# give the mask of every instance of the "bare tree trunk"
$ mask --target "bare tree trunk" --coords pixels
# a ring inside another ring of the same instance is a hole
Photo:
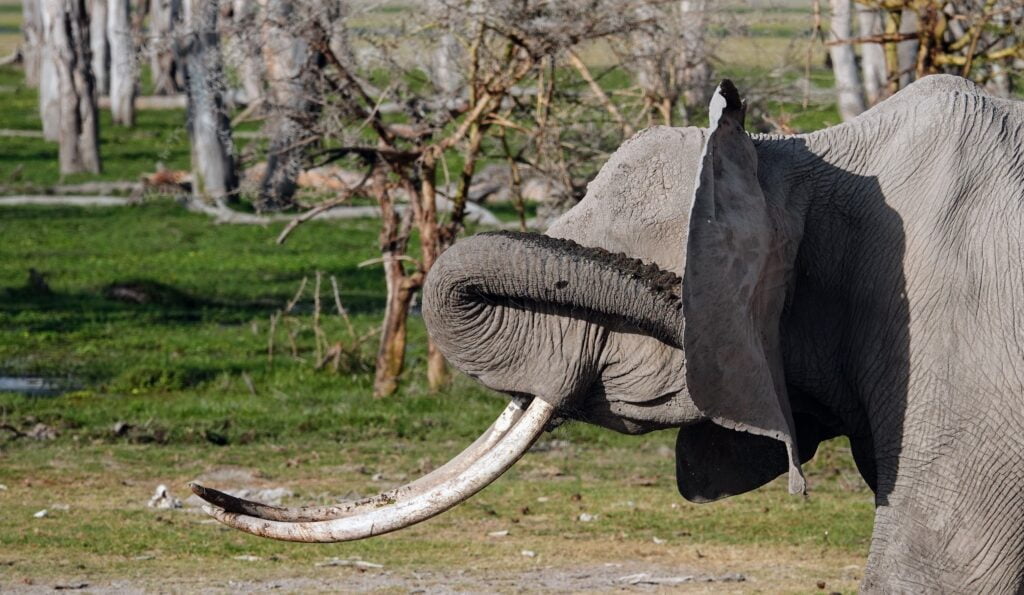
[[[22,0],[22,7],[23,18],[22,27],[24,34],[24,39],[21,50],[23,57],[26,85],[31,88],[38,88],[40,81],[41,57],[44,50],[43,45],[43,30],[41,8],[41,0]]]
[[[154,95],[168,95],[181,92],[184,88],[180,84],[180,68],[173,47],[173,38],[178,24],[182,22],[182,11],[181,0],[152,0],[150,8],[150,46],[149,51],[151,73],[154,87]]]
[[[114,123],[125,126],[133,126],[135,121],[134,99],[136,92],[136,63],[130,13],[131,0],[109,0],[108,9],[107,33],[110,44],[111,59],[110,78],[110,89],[111,111]]]
[[[375,368],[374,396],[380,398],[393,395],[398,390],[398,381],[403,370],[406,347],[408,311],[415,291],[420,281],[406,274],[402,259],[407,247],[412,217],[401,218],[394,208],[393,199],[387,188],[386,176],[382,164],[373,166],[373,194],[377,197],[381,212],[381,229],[379,237],[387,290],[387,297],[384,319]]]
[[[858,74],[855,51],[851,44],[835,44],[829,48],[834,73],[840,117],[845,121],[851,120],[864,111],[863,93]],[[852,0],[830,0],[831,14],[830,41],[840,41],[852,39],[852,25],[851,18]]]
[[[679,84],[681,88],[683,100],[680,106],[685,124],[689,124],[689,108],[707,105],[709,97],[709,85],[712,73],[709,60],[710,50],[705,36],[708,24],[708,0],[682,0],[680,4],[681,47],[683,52],[680,62],[682,66],[679,76]]]
[[[916,38],[898,43],[898,55],[900,74],[900,88],[904,88],[916,79],[916,68],[918,56],[919,42]],[[901,20],[899,33],[918,33],[918,15],[913,9],[904,9]]]
[[[49,27],[47,38],[55,53],[60,99],[60,147],[59,151],[60,171],[62,175],[77,173],[99,173],[101,168],[99,153],[95,83],[91,70],[88,14],[86,0],[43,0]]]
[[[262,3],[249,0],[233,0],[233,8],[232,12],[233,24],[232,29],[234,33],[231,42],[232,47],[230,51],[235,55],[232,63],[236,64],[241,83],[246,96],[246,102],[251,105],[264,101],[264,77],[263,67],[260,57],[260,34],[257,21],[260,13]]]
[[[434,157],[428,154],[424,156],[421,162],[421,186],[420,197],[421,201],[419,227],[421,250],[421,267],[425,274],[431,270],[443,248],[437,216],[435,179],[437,164]],[[433,392],[443,388],[449,381],[449,374],[444,356],[432,340],[428,339],[428,386]],[[470,170],[468,175],[471,179],[475,154],[467,158],[467,166]],[[461,194],[468,191],[469,180],[465,178]],[[478,139],[475,144],[479,147]]]
[[[97,93],[101,95],[109,95],[110,87],[110,66],[111,58],[107,31],[108,11],[108,0],[91,0],[90,25],[90,41],[92,56],[92,68],[96,82]]]
[[[1012,57],[1011,59],[993,61],[990,65],[991,76],[986,87],[994,95],[1004,98],[1010,98],[1013,91],[1012,77],[1010,73]],[[992,51],[1004,48],[1016,46],[1017,40],[1015,35],[1009,35],[994,45]],[[1009,22],[1012,13],[1001,13],[993,17],[993,22],[1000,27],[1005,27]]]
[[[899,49],[897,43],[889,41],[884,44],[884,50],[886,66],[886,96],[894,95],[901,88],[900,83],[900,72]],[[885,10],[884,15],[885,20],[884,25],[884,31],[886,35],[892,37],[901,31],[902,10]]]
[[[464,86],[464,80],[459,69],[462,48],[458,41],[450,31],[446,31],[442,35],[432,55],[433,60],[428,71],[432,71],[431,78],[433,83],[444,97],[449,99],[457,96],[462,90]]]
[[[193,193],[203,200],[220,204],[234,197],[238,182],[231,128],[224,102],[225,84],[217,25],[219,8],[217,0],[188,0],[185,5],[187,14],[191,16],[188,35],[181,52],[186,74],[189,104],[187,124],[190,136],[192,152]]]
[[[631,38],[633,66],[637,83],[643,94],[647,126],[655,125],[657,108],[666,93],[663,64],[664,48],[658,46],[657,38],[663,35],[663,31],[653,31],[649,27],[636,31]],[[642,4],[635,7],[636,19],[640,21],[658,22],[665,16],[656,6]]]
[[[684,121],[689,121],[688,106],[705,106],[711,74],[709,60],[710,51],[706,36],[710,4],[709,0],[681,0],[677,2],[643,2],[634,7],[632,17],[640,24],[628,35],[626,65],[634,74],[637,85],[642,92],[647,125],[657,123],[672,126],[674,113],[679,110]]]
[[[348,72],[355,74],[358,70],[357,61],[352,48],[349,29],[346,19],[349,13],[349,0],[327,3],[325,10],[325,15],[328,21],[325,25],[325,29],[329,32],[329,46],[334,55],[338,58]]]
[[[375,368],[374,395],[379,398],[389,396],[397,392],[399,379],[404,367],[404,358],[406,349],[408,310],[414,293],[407,285],[407,280],[402,269],[401,261],[392,255],[384,254],[385,277],[387,289],[387,299],[381,339]]]
[[[58,6],[51,6],[47,0],[38,0],[39,18],[41,28],[40,33],[39,73],[38,86],[39,109],[44,138],[52,142],[59,142],[61,138],[60,126],[61,120],[61,105],[60,82],[57,62],[60,56],[53,37],[54,30],[62,21],[62,10],[57,10]]]
[[[874,43],[860,44],[862,55],[861,66],[862,78],[866,99],[869,106],[876,104],[881,100],[886,84],[885,54],[881,45]],[[857,11],[859,26],[859,35],[863,37],[881,35],[883,31],[882,17],[881,12],[877,9],[858,4]]]
[[[306,165],[309,146],[315,137],[312,131],[319,112],[317,77],[323,65],[323,58],[303,36],[297,34],[292,25],[298,20],[296,4],[290,0],[269,0],[265,6],[266,16],[263,33],[265,60],[274,133],[267,157],[267,165],[256,207],[261,211],[278,211],[293,206],[297,178]]]

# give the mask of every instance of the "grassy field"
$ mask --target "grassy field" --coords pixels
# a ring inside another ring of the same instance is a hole
[[[598,581],[605,563],[624,565],[606,589],[631,569],[663,575],[743,573],[746,589],[812,591],[821,580],[832,589],[854,589],[867,545],[872,515],[871,496],[853,470],[845,444],[829,444],[809,467],[812,492],[808,498],[789,497],[781,483],[716,505],[690,506],[677,495],[674,484],[673,431],[635,439],[575,424],[559,430],[502,479],[468,504],[413,531],[364,543],[311,547],[273,543],[221,530],[191,508],[159,512],[144,505],[161,482],[184,499],[186,482],[199,477],[226,487],[292,488],[286,503],[324,502],[390,487],[438,465],[481,431],[502,407],[501,401],[461,378],[444,394],[428,395],[423,388],[424,333],[418,318],[414,321],[408,373],[401,394],[387,401],[370,398],[370,373],[314,372],[309,293],[297,306],[296,358],[280,330],[275,361],[267,361],[269,316],[293,295],[302,278],[321,270],[342,279],[341,297],[360,332],[376,324],[382,304],[378,271],[357,266],[373,255],[374,222],[313,223],[284,248],[272,245],[278,228],[218,227],[167,202],[126,209],[4,208],[0,221],[0,373],[53,376],[75,385],[71,392],[51,398],[1,394],[2,423],[29,435],[41,424],[57,434],[51,441],[0,433],[0,586],[77,584],[193,588],[203,585],[231,588],[227,581],[284,582],[303,590],[317,585],[286,582],[319,577],[326,581],[357,580],[368,589],[411,584],[415,573],[430,572],[438,584],[476,585],[489,576],[539,573],[537,580],[569,580],[577,568],[591,568]],[[104,298],[107,286],[130,281],[162,291],[163,302],[144,306]],[[386,566],[382,569],[316,567],[327,559],[357,557]],[[53,294],[41,296],[24,287],[29,266],[44,273]],[[328,337],[347,336],[337,315],[323,320]],[[582,512],[596,516],[595,522],[579,522]]]
[[[679,576],[721,579],[678,586],[703,591],[815,592],[854,591],[861,576],[873,517],[872,496],[854,470],[846,442],[833,440],[806,468],[812,490],[806,498],[788,496],[782,482],[717,504],[698,506],[683,502],[674,485],[674,431],[630,438],[583,425],[567,425],[546,438],[504,477],[464,506],[411,530],[366,542],[327,546],[286,545],[230,532],[209,521],[187,499],[183,509],[161,510],[145,506],[160,483],[185,501],[188,482],[198,478],[218,487],[258,490],[284,488],[282,504],[325,503],[393,487],[438,466],[477,436],[503,407],[504,401],[461,376],[441,395],[425,390],[425,332],[418,316],[412,319],[408,366],[399,395],[383,401],[370,395],[374,338],[354,342],[343,318],[335,314],[328,279],[334,275],[358,337],[372,333],[381,318],[384,287],[379,269],[361,264],[376,257],[376,221],[311,222],[281,248],[273,242],[282,227],[217,226],[166,199],[128,208],[0,207],[0,377],[44,377],[56,387],[52,395],[0,394],[0,591],[79,587],[158,590],[410,590],[421,589],[602,591],[668,589]],[[161,162],[174,170],[189,166],[182,112],[139,112],[139,125],[130,131],[101,122],[104,174],[63,181],[132,180]],[[752,26],[747,41],[723,40],[717,52],[726,75],[758,77],[800,46],[806,19],[793,3],[771,3],[772,12],[739,12]],[[38,138],[0,138],[0,184],[9,192],[38,191],[58,182],[56,146]],[[0,68],[0,129],[39,130],[35,93],[23,87],[19,71]],[[349,354],[338,371],[316,369],[312,282],[318,270],[324,274],[322,330],[330,341],[345,344]],[[808,130],[836,121],[834,108],[776,104],[796,128]],[[16,46],[20,4],[0,0],[0,56]],[[124,287],[150,295],[148,304],[129,303],[115,297]],[[305,280],[309,283],[291,313],[271,323]],[[828,72],[814,68],[815,85],[829,85]],[[45,280],[48,291],[30,283],[30,268]],[[597,65],[605,49],[594,47],[586,58]],[[743,583],[723,581],[742,574]]]

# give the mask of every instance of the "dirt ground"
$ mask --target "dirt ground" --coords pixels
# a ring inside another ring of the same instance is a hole
[[[87,593],[116,593],[357,592],[388,593],[600,593],[623,592],[657,593],[666,592],[703,593],[814,593],[855,592],[862,573],[862,559],[831,556],[827,560],[801,549],[785,550],[743,547],[673,548],[656,557],[611,544],[587,543],[569,557],[585,559],[576,565],[550,564],[538,555],[533,566],[515,569],[487,568],[487,559],[479,566],[461,569],[391,569],[365,560],[334,560],[316,565],[303,573],[293,567],[275,571],[273,560],[253,559],[234,576],[144,576],[96,581],[72,577],[0,582],[0,592],[49,593],[57,590]],[[603,547],[610,558],[626,554],[636,557],[616,562],[598,562],[593,559]]]
[[[287,576],[252,579],[221,577],[173,577],[157,581],[146,579],[126,579],[95,583],[73,580],[31,585],[5,584],[3,592],[46,593],[61,590],[89,593],[111,592],[126,593],[180,592],[201,593],[257,592],[334,592],[431,593],[531,593],[536,592],[581,593],[637,592],[646,593],[673,592],[703,593],[800,592],[846,592],[855,590],[861,567],[855,564],[844,569],[836,582],[799,581],[800,570],[760,568],[749,574],[737,572],[718,575],[695,568],[669,567],[636,561],[570,568],[543,566],[524,571],[488,573],[476,570],[444,571],[397,571],[348,568],[331,572],[315,572],[321,576],[297,577]]]
[[[319,493],[338,499],[337,486],[349,486],[367,494],[417,474],[414,457],[394,455],[403,464],[384,464],[385,475],[356,466],[333,466],[317,458],[295,468],[290,452],[255,446],[248,452],[180,447],[155,451],[142,446],[28,446],[5,460],[0,476],[0,593],[69,591],[134,593],[311,592],[453,593],[614,592],[809,593],[855,592],[862,576],[866,544],[859,546],[869,516],[849,527],[844,520],[865,505],[860,490],[846,492],[838,478],[849,472],[815,473],[817,490],[808,499],[789,496],[781,484],[713,506],[688,505],[678,496],[669,473],[638,479],[623,471],[627,457],[643,469],[655,469],[671,460],[658,449],[624,451],[566,445],[528,455],[508,476],[467,503],[431,521],[375,540],[350,544],[308,545],[270,542],[228,530],[203,514],[183,486],[194,479],[225,488],[249,490],[240,496],[287,505],[316,501]],[[170,485],[181,508],[153,509],[148,501],[156,484]],[[265,469],[224,464],[234,458],[263,461]],[[569,476],[562,469],[578,469],[580,476]]]

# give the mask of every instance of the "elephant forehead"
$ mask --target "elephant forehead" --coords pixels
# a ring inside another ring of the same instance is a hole
[[[614,154],[589,186],[587,194],[579,204],[555,222],[548,231],[548,235],[575,241],[581,244],[627,254],[632,257],[655,263],[667,270],[682,274],[684,264],[680,246],[685,246],[695,178],[704,144],[705,130],[694,128],[655,127],[641,132],[628,141]]]

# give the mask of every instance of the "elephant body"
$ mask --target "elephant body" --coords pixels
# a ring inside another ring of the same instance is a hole
[[[709,501],[754,489],[788,471],[792,492],[804,491],[800,463],[810,459],[820,441],[848,435],[858,467],[876,495],[876,522],[863,587],[869,591],[1017,591],[1024,588],[1024,244],[1024,104],[991,97],[961,78],[934,75],[923,79],[849,123],[805,136],[749,136],[742,130],[743,110],[734,88],[724,84],[712,106],[712,129],[653,128],[633,137],[606,164],[581,202],[547,231],[553,246],[525,247],[529,240],[484,235],[462,241],[442,257],[428,280],[423,309],[429,331],[453,364],[497,391],[546,399],[567,417],[633,433],[679,426],[677,462],[680,492],[692,501]],[[621,274],[664,293],[657,299],[609,291],[611,274],[598,269],[620,257],[634,262]]]

